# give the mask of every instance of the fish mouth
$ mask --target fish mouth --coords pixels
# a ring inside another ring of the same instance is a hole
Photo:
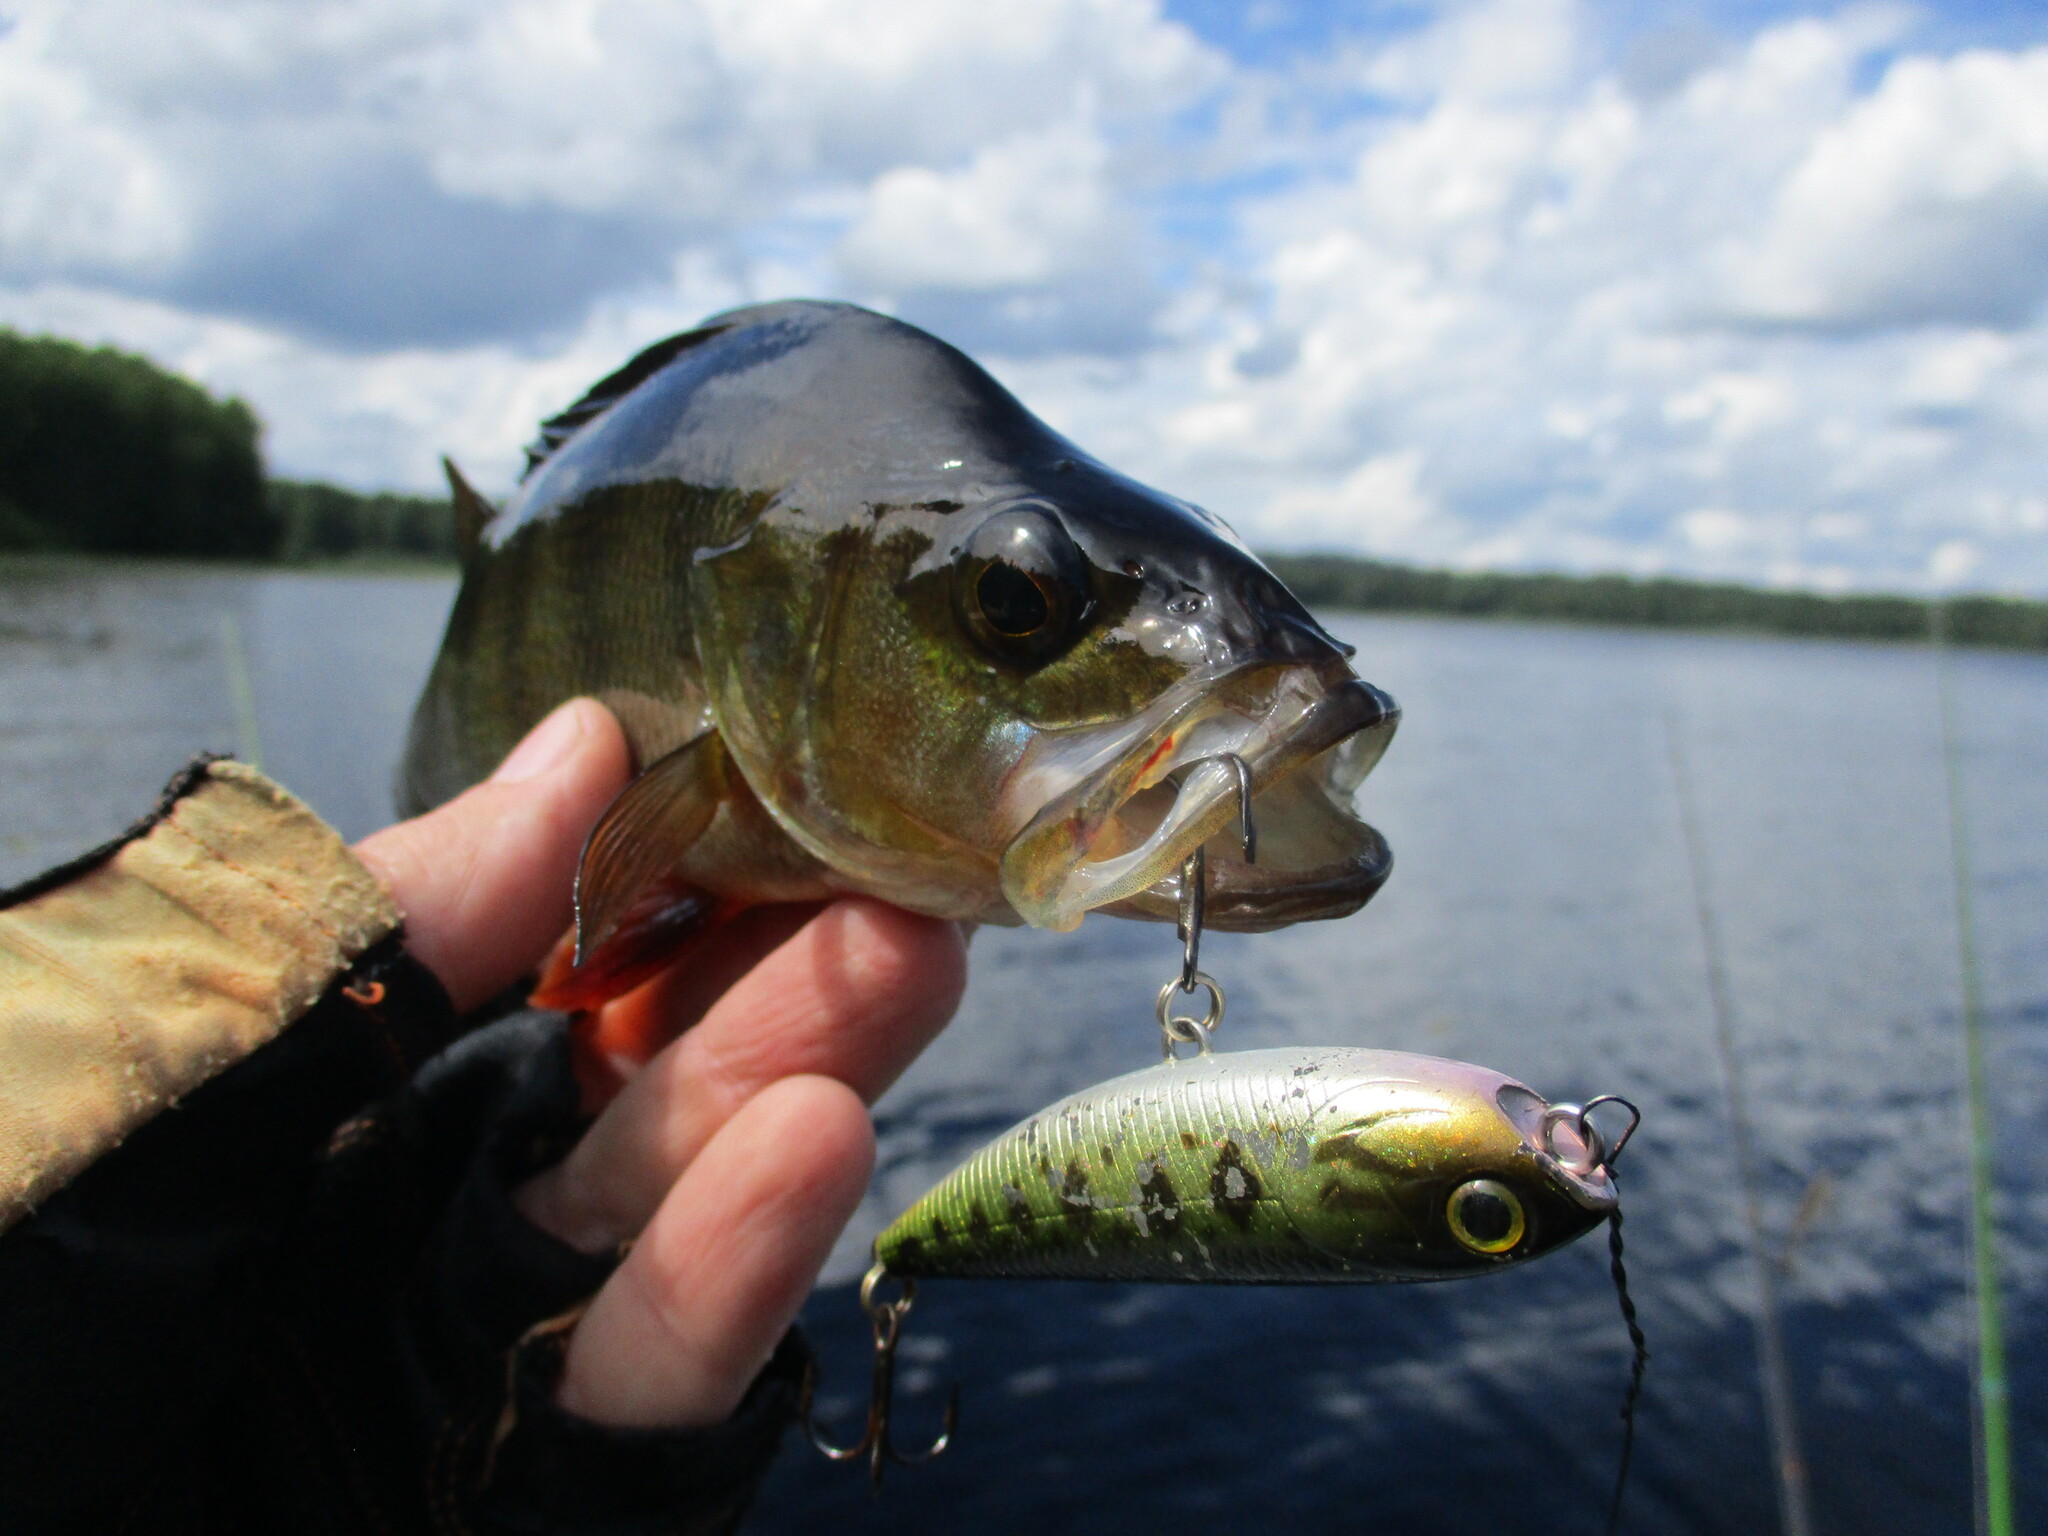
[[[1362,906],[1386,880],[1393,858],[1383,837],[1354,814],[1351,795],[1387,748],[1401,714],[1392,698],[1336,664],[1254,664],[1222,676],[1185,679],[1130,721],[1045,734],[1029,747],[1004,787],[1007,805],[1037,807],[1002,854],[1003,893],[1016,913],[1035,926],[1071,930],[1090,909],[1170,922],[1178,911],[1181,865],[1198,846],[1207,848],[1206,927],[1259,932],[1303,920],[1342,917]],[[1257,861],[1248,862],[1239,831],[1242,763],[1257,831]]]

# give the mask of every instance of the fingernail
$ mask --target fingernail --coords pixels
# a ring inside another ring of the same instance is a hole
[[[490,782],[505,784],[529,781],[555,770],[569,759],[584,735],[580,712],[574,700],[555,709],[517,745],[491,777]]]

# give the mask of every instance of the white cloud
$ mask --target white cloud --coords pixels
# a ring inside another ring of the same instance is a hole
[[[704,315],[756,296],[730,284],[710,264],[684,260],[665,288],[597,306],[574,336],[540,355],[506,344],[399,349],[364,355],[243,321],[198,315],[160,302],[60,284],[0,291],[0,324],[142,351],[223,395],[238,395],[263,407],[266,457],[283,474],[361,485],[437,490],[443,485],[440,457],[447,453],[489,494],[511,487],[538,422],[561,408],[649,339],[688,327]]]
[[[1312,547],[1338,549],[1366,546],[1393,553],[1442,554],[1442,548],[1414,548],[1415,541],[1442,513],[1420,486],[1423,458],[1418,451],[1408,450],[1374,457],[1357,467],[1333,488],[1307,487],[1283,494],[1265,508],[1261,524],[1275,535]]]
[[[1970,52],[1951,59],[1906,58],[1889,70],[1877,90],[1815,136],[1799,164],[1776,191],[1771,219],[1756,247],[1737,258],[1733,282],[1737,305],[1762,319],[1857,324],[1927,321],[2022,323],[2048,293],[2048,47],[2017,54]]]
[[[514,0],[356,0],[33,3],[0,52],[0,320],[138,346],[258,405],[279,467],[364,484],[432,485],[442,449],[502,488],[535,421],[645,343],[728,303],[806,292],[876,301],[975,350],[1058,426],[1123,468],[1215,507],[1256,542],[1354,548],[1440,562],[1688,571],[1842,586],[1973,582],[2048,589],[2048,45],[1932,53],[1900,9],[1795,16],[1755,31],[1667,28],[1617,48],[1608,10],[1577,0],[1455,2],[1405,37],[1357,37],[1298,65],[1233,63],[1144,0]]]
[[[877,178],[869,189],[866,207],[840,248],[840,260],[855,282],[891,291],[927,287],[985,290],[1041,283],[1098,262],[1113,231],[1106,144],[1083,123],[1061,123],[1045,131],[1021,135],[984,147],[963,170],[948,173],[921,166],[896,167]]]
[[[1988,385],[2014,360],[2015,344],[2011,337],[1986,329],[1975,329],[1950,337],[1938,337],[1918,351],[1906,376],[1900,382],[1898,394],[1903,405],[1924,407],[1966,407],[1981,401]]]
[[[1447,94],[1462,100],[1508,101],[1543,97],[1571,81],[1582,39],[1570,0],[1495,0],[1489,4],[1452,7],[1438,24],[1380,50],[1365,72],[1366,83],[1394,95],[1425,99]]]
[[[1718,443],[1733,445],[1791,419],[1796,411],[1796,395],[1785,378],[1750,373],[1720,372],[1705,379],[1695,387],[1667,398],[1662,411],[1667,421],[1674,423],[1702,422]]]
[[[1466,8],[1367,65],[1368,77],[1399,87],[1402,107],[1370,128],[1344,173],[1243,210],[1244,276],[1216,283],[1173,360],[1155,359],[1140,385],[1111,390],[1046,373],[1070,421],[1115,414],[1143,472],[1227,511],[1253,541],[1322,545],[1339,525],[1369,549],[1450,560],[1690,571],[1770,580],[1920,585],[1935,579],[1932,551],[1953,536],[1987,540],[1978,576],[2048,590],[2048,546],[2009,516],[1994,535],[1974,510],[1983,496],[2014,507],[2048,478],[2048,332],[2037,310],[1985,297],[1984,264],[2000,262],[2005,294],[2048,292],[2048,243],[2029,235],[2035,141],[2048,135],[2036,52],[1897,57],[1866,90],[1858,77],[1876,47],[1898,47],[1904,20],[1894,11],[1791,20],[1728,50],[1692,49],[1687,77],[1655,93],[1636,90],[1597,63],[1596,11],[1508,0]],[[1352,477],[1401,462],[1426,466],[1427,499],[1374,503]],[[1755,298],[1768,258],[1812,281],[1806,311],[1763,315]],[[1964,213],[1924,238],[1907,238],[1932,186]],[[1825,212],[1814,183],[1826,174],[1847,183]],[[1345,515],[1344,508],[1400,506],[1405,515]],[[1734,304],[1731,272],[1752,286]]]
[[[39,56],[51,27],[48,15],[28,15],[0,45],[0,188],[0,266],[17,270],[73,264],[96,269],[149,268],[176,257],[188,235],[167,169],[140,136],[100,110],[90,83],[76,72],[47,65]]]
[[[1933,550],[1928,560],[1928,575],[1935,584],[1945,587],[1951,586],[1963,580],[1975,571],[1982,558],[1981,551],[1969,540],[1951,539],[1944,541]]]
[[[1055,287],[1086,263],[1046,260],[1077,217],[1041,192],[1020,205],[1003,194],[1095,153],[1083,234],[1099,243],[1112,225],[1101,144],[1154,133],[1223,78],[1225,64],[1147,0],[1019,0],[989,8],[941,0],[518,0],[494,8],[460,0],[313,0],[286,8],[244,0],[119,0],[73,8],[45,3],[0,46],[0,223],[17,280],[75,280],[117,264],[138,270],[126,291],[363,347],[569,336],[596,298],[651,282],[683,247],[715,247],[736,270],[793,248],[826,253],[876,183],[882,214],[904,217],[904,194],[974,166],[954,207],[984,255],[1019,226],[1043,231],[1023,287]]]
[[[1683,514],[1678,521],[1680,530],[1695,549],[1709,556],[1723,556],[1744,551],[1759,542],[1759,531],[1751,518],[1727,509],[1703,508]]]

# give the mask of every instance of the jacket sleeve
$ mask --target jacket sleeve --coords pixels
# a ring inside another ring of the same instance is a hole
[[[551,1396],[569,1323],[615,1262],[573,1251],[524,1222],[511,1203],[517,1183],[561,1156],[582,1128],[562,1020],[527,1011],[465,1034],[437,980],[404,951],[399,913],[332,832],[289,796],[239,764],[198,762],[125,838],[0,898],[0,1224],[0,1484],[0,1530],[718,1533],[736,1526],[790,1419],[805,1355],[792,1333],[727,1425],[689,1433],[617,1432],[563,1414]]]

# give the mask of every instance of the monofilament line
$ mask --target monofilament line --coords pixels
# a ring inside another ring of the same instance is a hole
[[[1977,1495],[1974,1520],[1980,1536],[2011,1536],[2013,1525],[2007,1378],[1997,1258],[1990,1129],[1982,1021],[1981,988],[1975,938],[1972,865],[1960,763],[1955,697],[1947,635],[1947,603],[1939,600],[1930,607],[1930,636],[1936,665],[1951,857],[1955,894],[1964,1045],[1971,1201],[1972,1279],[1977,1327],[1977,1349],[1973,1372],[1976,1402],[1972,1422]]]
[[[223,608],[218,615],[224,668],[236,720],[239,756],[250,766],[260,771],[264,766],[255,704],[243,634],[236,616]]]
[[[1754,1131],[1739,1057],[1735,1047],[1733,1016],[1720,929],[1710,896],[1693,784],[1676,712],[1667,712],[1665,720],[1668,748],[1698,926],[1704,954],[1716,1049],[1722,1071],[1757,1303],[1754,1336],[1777,1490],[1781,1529],[1785,1536],[1813,1536],[1811,1505],[1783,1336],[1775,1276],[1764,1234]]]

